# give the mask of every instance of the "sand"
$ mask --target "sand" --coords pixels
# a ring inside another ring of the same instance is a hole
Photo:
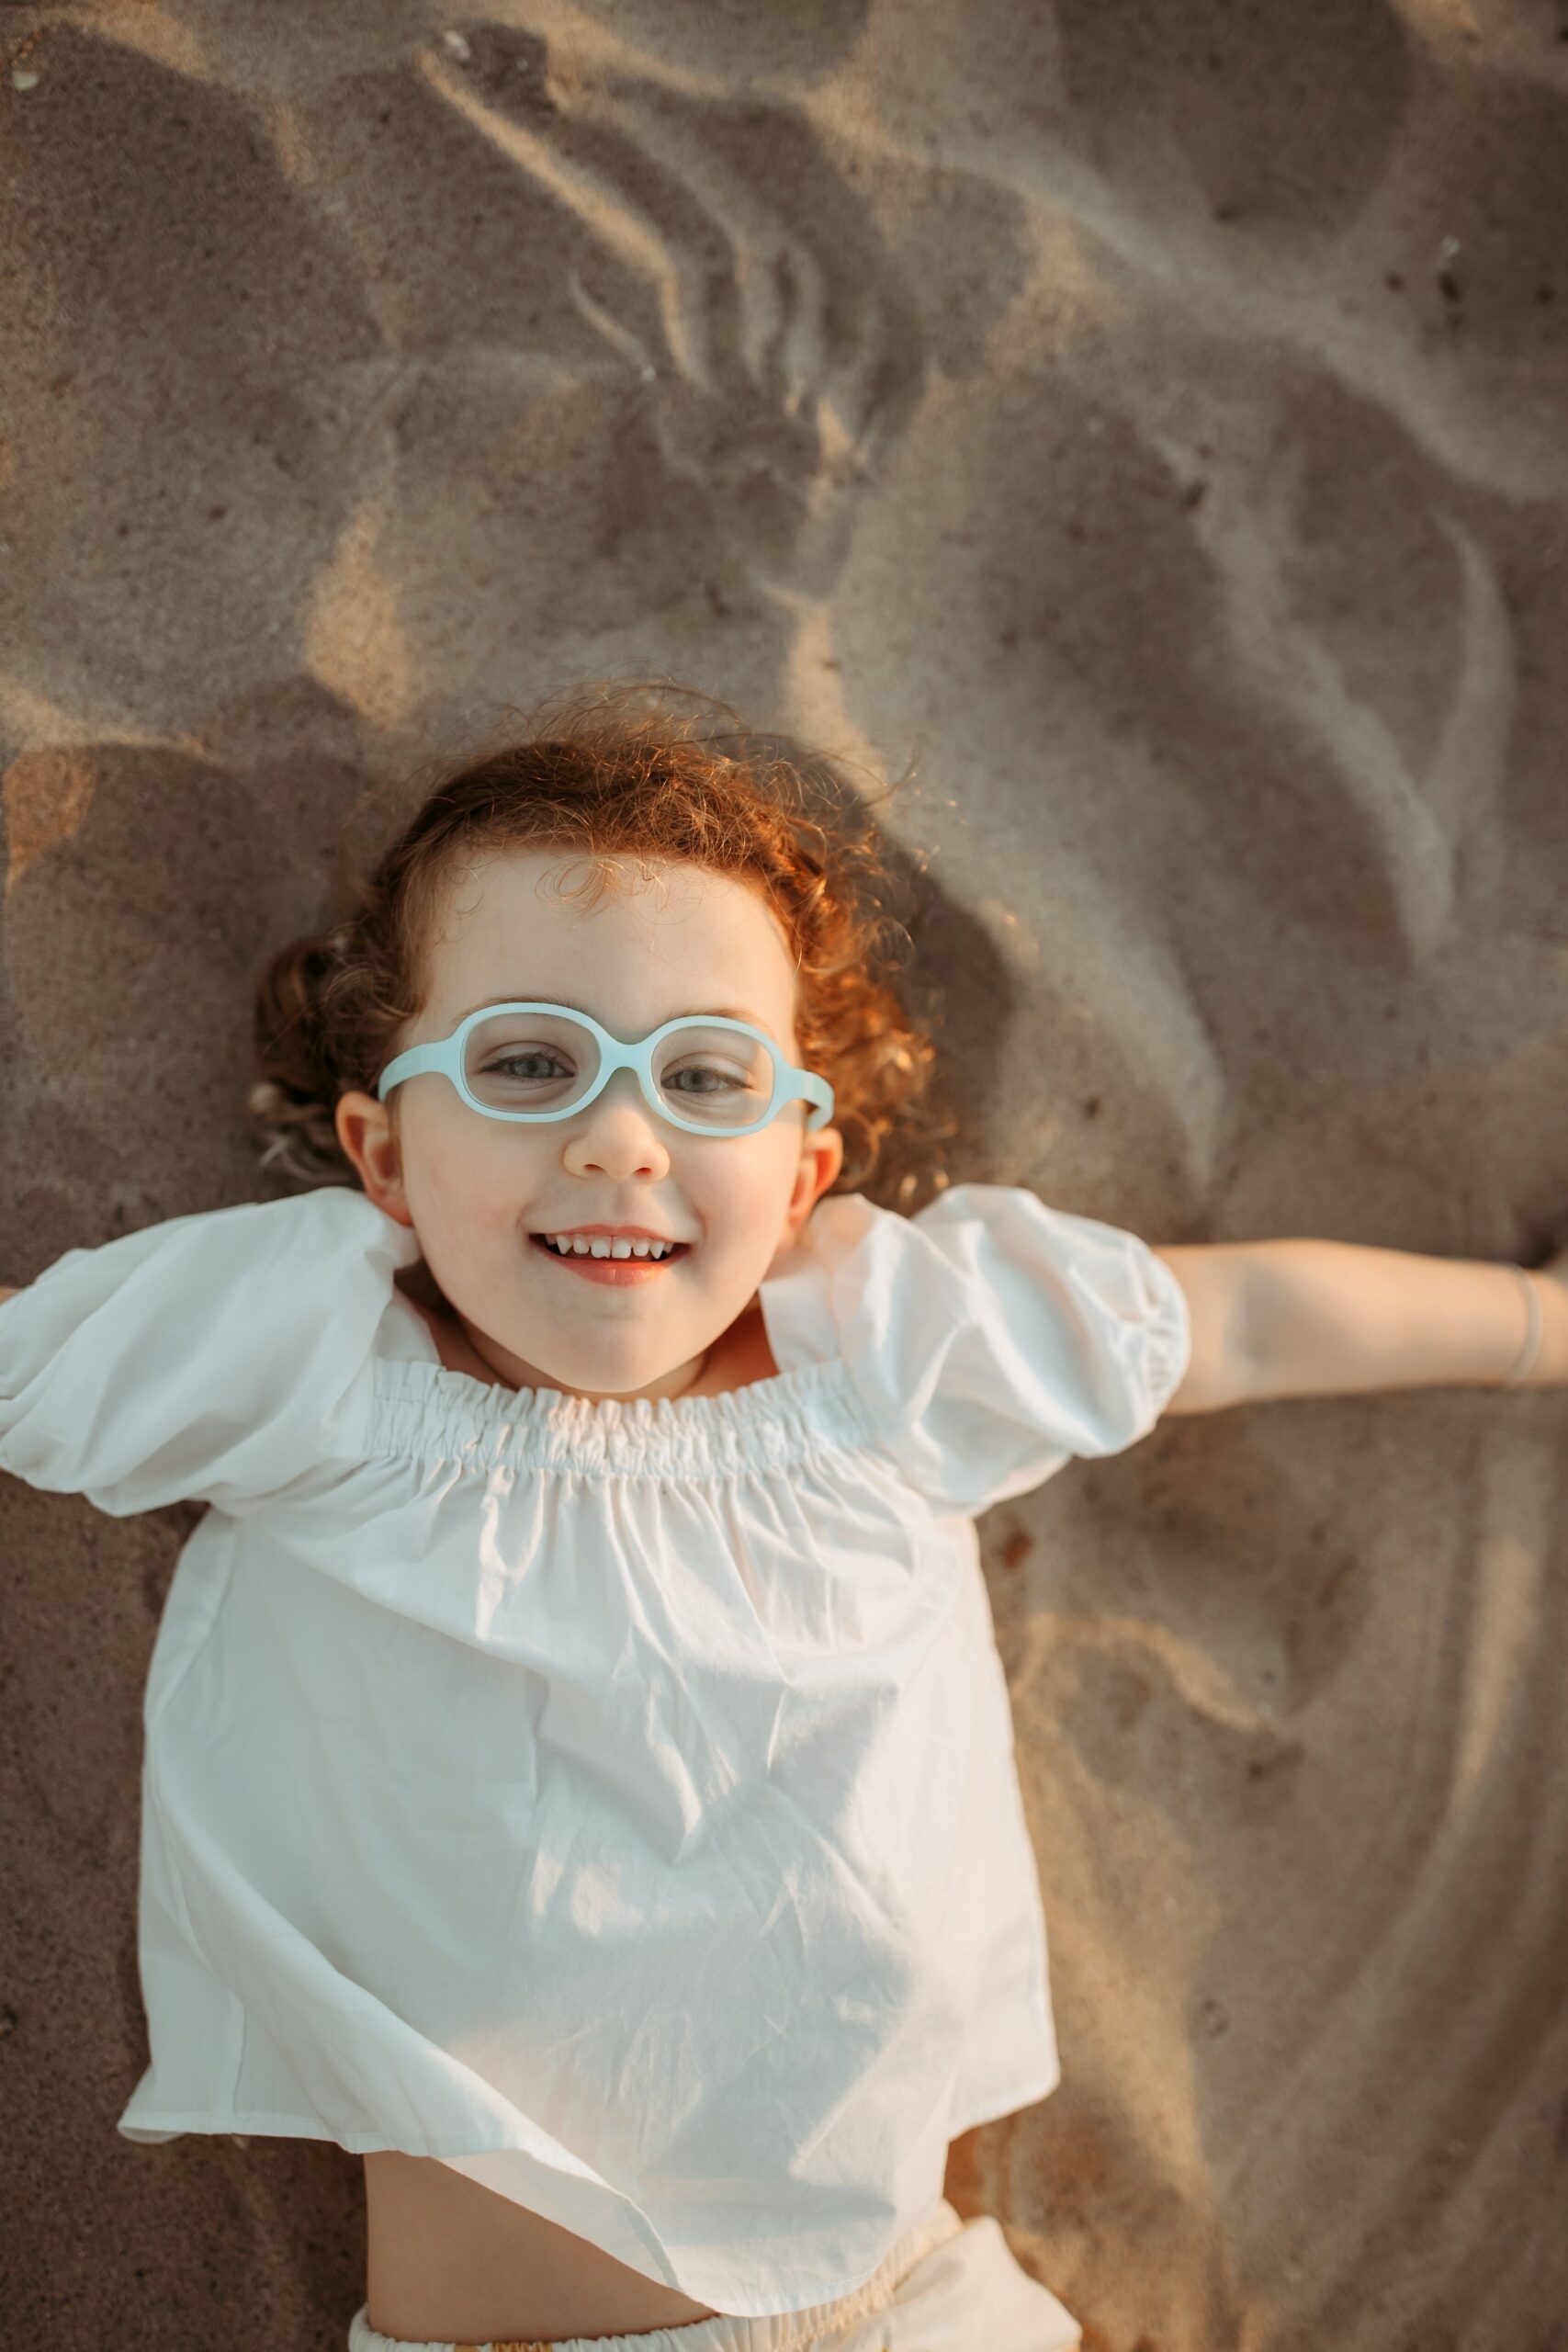
[[[359,796],[485,710],[607,672],[671,674],[911,780],[891,821],[928,870],[964,1130],[959,1167],[1171,1243],[1308,1234],[1451,1255],[1533,1259],[1567,1232],[1568,17],[1546,0],[1329,0],[1323,6],[825,0],[504,0],[479,17],[401,0],[88,0],[0,15],[0,722],[6,837],[1,1281],[152,1220],[265,1194],[243,1133],[251,981],[265,950],[321,913],[334,830]],[[1568,1833],[1561,1397],[1450,1389],[1183,1417],[987,1521],[986,1558],[1048,1913],[1066,2078],[1056,2095],[956,2144],[948,2182],[1082,2318],[1090,2352],[1540,2352],[1568,2341]],[[57,2347],[337,2347],[364,2277],[358,2162],[333,2146],[195,2137],[145,2151],[113,2131],[145,2057],[133,1939],[142,1673],[189,1507],[124,1521],[3,1482],[6,2339]]]

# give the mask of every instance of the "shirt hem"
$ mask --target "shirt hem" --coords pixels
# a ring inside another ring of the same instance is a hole
[[[954,2139],[965,2132],[1038,2103],[1060,2086],[1061,2075],[1059,2067],[1051,2069],[1030,2083],[983,2101],[969,2109],[960,2110],[949,2127],[950,2137]]]
[[[228,2131],[259,2134],[280,2141],[334,2141],[356,2157],[378,2147],[390,2147],[391,2142],[375,2133],[353,2132],[353,2146],[312,2114],[255,2114],[248,2108],[235,2108],[231,2114],[214,2114],[209,2109],[169,2108],[141,2113],[132,2125],[121,2119],[114,2128],[128,2141],[178,2141],[186,2131],[201,2131],[220,2137]]]
[[[116,2131],[131,2141],[177,2137],[190,2133],[220,2136],[234,2133],[305,2138],[331,2142],[353,2154],[386,2151],[436,2157],[502,2153],[515,2143],[491,2141],[476,2146],[467,2134],[425,2141],[416,2149],[377,2132],[356,2132],[344,2136],[323,2125],[318,2118],[234,2109],[225,2114],[209,2110],[151,2110],[141,2115],[133,2124],[119,2120]],[[962,2109],[949,2128],[950,2139],[1033,2104],[1059,2086],[1060,2068],[1048,2070],[1003,2094]]]

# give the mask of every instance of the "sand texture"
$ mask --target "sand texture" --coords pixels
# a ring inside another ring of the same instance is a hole
[[[265,1194],[243,1131],[252,980],[266,950],[322,914],[335,828],[358,797],[485,709],[606,672],[668,673],[912,780],[893,822],[929,869],[966,1177],[1014,1182],[1164,1243],[1310,1234],[1459,1256],[1534,1259],[1568,1234],[1568,17],[1560,0],[504,0],[470,16],[416,0],[85,0],[0,8],[0,721],[5,824],[0,1281],[150,1221]],[[1047,1911],[1066,2080],[1055,2097],[958,2143],[948,2183],[1083,2320],[1089,2352],[1543,2352],[1568,2344],[1568,1773],[1562,1396],[1463,1389],[1274,1405],[1166,1422],[1129,1454],[1069,1470],[982,1530]],[[128,1521],[0,1481],[4,1657],[4,2340],[63,2352],[339,2352],[364,2274],[358,2162],[332,2145],[202,2138],[141,2150],[113,2130],[145,2059],[134,1940],[142,1674],[189,1506]]]

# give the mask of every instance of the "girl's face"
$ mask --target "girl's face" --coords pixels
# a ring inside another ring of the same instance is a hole
[[[831,1127],[807,1132],[807,1104],[788,1105],[760,1133],[738,1136],[685,1134],[651,1111],[630,1070],[620,1070],[577,1115],[537,1125],[497,1121],[471,1109],[446,1077],[424,1072],[398,1087],[396,1130],[387,1104],[357,1091],[338,1102],[336,1130],[371,1199],[417,1235],[425,1261],[473,1348],[509,1386],[562,1388],[592,1398],[677,1396],[699,1378],[705,1351],[749,1306],[775,1253],[795,1235],[841,1165],[841,1140]],[[563,1002],[587,1012],[615,1037],[634,1040],[678,1015],[722,1013],[752,1021],[796,1064],[795,964],[782,927],[757,892],[728,877],[685,863],[609,858],[610,885],[589,901],[561,894],[591,870],[582,858],[549,849],[489,854],[465,872],[427,954],[427,1002],[388,1053],[446,1036],[463,1015],[491,1000]],[[681,1245],[664,1261],[608,1261],[626,1280],[598,1281],[547,1247],[544,1238],[587,1227],[639,1229]]]

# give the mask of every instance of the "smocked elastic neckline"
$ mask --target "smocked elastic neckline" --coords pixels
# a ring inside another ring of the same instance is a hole
[[[400,1367],[429,1376],[431,1385],[457,1402],[468,1398],[476,1417],[501,1417],[513,1419],[584,1419],[614,1427],[656,1421],[673,1426],[688,1420],[698,1427],[711,1420],[738,1426],[776,1417],[796,1392],[808,1392],[837,1368],[832,1363],[816,1363],[784,1370],[729,1390],[672,1397],[595,1400],[565,1391],[482,1381],[468,1373],[423,1359],[398,1359]]]
[[[719,1474],[746,1466],[774,1467],[830,1443],[860,1442],[869,1434],[869,1423],[841,1360],[798,1365],[732,1390],[694,1396],[594,1400],[549,1389],[506,1387],[427,1360],[377,1358],[368,1451],[434,1460],[464,1457],[488,1464]]]

